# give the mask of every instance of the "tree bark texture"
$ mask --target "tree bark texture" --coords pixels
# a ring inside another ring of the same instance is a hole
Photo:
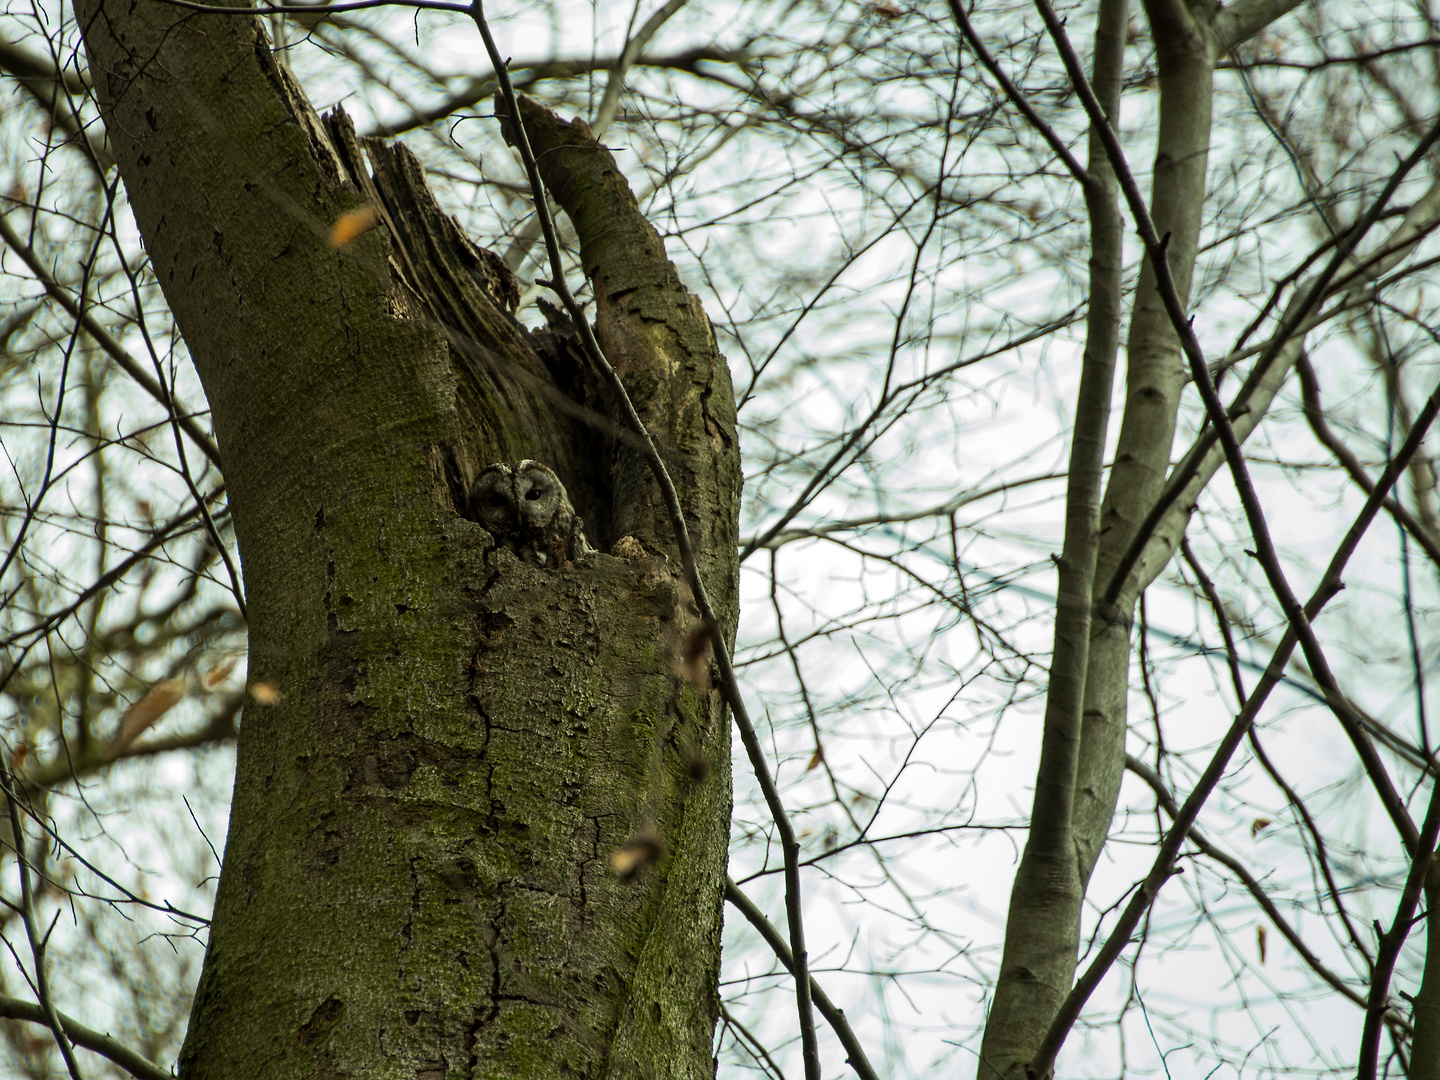
[[[667,524],[561,318],[532,334],[513,319],[514,285],[497,258],[475,248],[434,204],[408,151],[356,140],[343,116],[320,122],[250,16],[202,16],[145,0],[76,0],[104,118],[147,249],[209,397],[245,572],[250,618],[250,681],[278,690],[278,702],[245,709],[229,833],[207,956],[180,1065],[184,1077],[710,1077],[730,799],[728,719],[717,691],[682,661],[697,630]],[[575,222],[596,293],[600,333],[666,456],[702,552],[700,570],[733,634],[739,470],[730,379],[700,304],[686,292],[611,159],[583,130],[527,106],[532,138],[564,142],[547,165],[556,196]],[[629,560],[598,553],[554,569],[524,566],[463,513],[467,483],[483,464],[526,457],[546,461],[564,479],[597,547],[630,534]],[[332,223],[369,200],[385,224],[338,251],[327,241]],[[610,854],[630,843],[658,859],[626,881],[611,871]]]

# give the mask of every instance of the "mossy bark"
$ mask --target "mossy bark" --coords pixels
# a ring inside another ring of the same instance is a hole
[[[278,702],[248,706],[241,729],[231,823],[206,961],[180,1066],[184,1077],[710,1076],[730,793],[728,720],[718,695],[683,657],[696,629],[664,519],[647,512],[648,486],[625,470],[609,428],[588,423],[601,410],[562,326],[531,335],[509,317],[504,275],[461,289],[438,242],[463,265],[476,253],[403,177],[407,159],[366,144],[377,178],[368,180],[343,121],[319,122],[250,15],[200,16],[148,0],[76,0],[95,83],[138,226],[209,397],[244,568],[250,619],[250,678],[279,692]],[[706,548],[701,570],[733,632],[739,470],[729,378],[702,312],[669,268],[649,285],[688,344],[662,352],[610,284],[628,258],[654,268],[660,241],[637,213],[590,268],[605,318],[637,346],[625,357],[626,380],[647,381],[674,407],[646,412]],[[529,456],[554,464],[602,544],[626,531],[650,554],[630,561],[599,554],[551,571],[522,566],[462,513],[466,481],[484,462]],[[386,224],[337,252],[327,241],[332,222],[367,199],[387,199]],[[610,854],[634,839],[659,857],[626,881],[611,871]]]

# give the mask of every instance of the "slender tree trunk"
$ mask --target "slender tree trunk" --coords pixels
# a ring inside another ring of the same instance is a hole
[[[1090,504],[1073,496],[1080,481],[1072,473],[1057,609],[1054,663],[1032,819],[1042,827],[1028,841],[1011,896],[1000,979],[987,1021],[979,1076],[1018,1076],[1029,1061],[1073,983],[1084,893],[1113,821],[1123,771],[1131,652],[1130,627],[1140,592],[1163,570],[1177,546],[1195,498],[1219,465],[1219,451],[1161,524],[1112,605],[1103,603],[1107,588],[1168,477],[1180,397],[1188,378],[1176,335],[1156,287],[1156,270],[1148,258],[1142,263],[1127,339],[1127,377],[1121,429],[1093,543],[1081,545],[1093,520]],[[1158,234],[1168,238],[1169,270],[1182,305],[1188,305],[1204,208],[1215,65],[1224,53],[1295,4],[1286,0],[1242,0],[1229,10],[1197,0],[1148,0],[1145,8],[1156,44],[1160,93],[1158,130],[1149,212]],[[1112,173],[1092,132],[1087,203],[1092,216],[1092,312],[1087,328],[1086,375],[1112,343],[1109,319],[1095,317],[1094,303],[1112,304],[1107,267],[1113,238],[1112,202],[1096,198]],[[1117,115],[1125,22],[1123,5],[1101,3],[1093,84],[1100,102],[1110,115]],[[1286,367],[1277,363],[1254,394],[1254,407],[1237,434],[1248,435],[1268,407]],[[1077,434],[1092,426],[1098,404],[1088,399],[1079,411]],[[1089,461],[1078,434],[1071,469]],[[1081,587],[1090,603],[1075,602]]]
[[[1424,883],[1425,906],[1430,915],[1425,921],[1425,961],[1423,978],[1419,991],[1413,999],[1413,1015],[1414,1032],[1408,1076],[1413,1080],[1437,1080],[1440,1076],[1440,973],[1436,969],[1440,961],[1440,919],[1433,917],[1440,904],[1440,858],[1432,857]]]
[[[1169,235],[1169,269],[1182,304],[1188,304],[1205,198],[1214,67],[1220,53],[1209,23],[1183,0],[1157,0],[1146,5],[1156,42],[1160,85],[1160,115],[1150,209],[1158,235]],[[1098,589],[1104,590],[1140,524],[1158,498],[1169,470],[1180,396],[1187,380],[1177,336],[1157,290],[1154,266],[1147,257],[1142,264],[1127,341],[1128,370],[1123,421],[1101,519],[1102,539],[1096,578]],[[1077,783],[1076,840],[1082,881],[1088,881],[1111,825],[1122,773],[1131,651],[1129,630],[1139,592],[1154,575],[1136,581],[1122,594],[1113,618],[1096,627],[1086,681],[1085,729]]]
[[[250,680],[273,692],[245,709],[230,829],[206,960],[180,1068],[187,1078],[440,1075],[710,1077],[730,796],[728,717],[703,674],[682,674],[695,623],[652,483],[594,414],[607,408],[558,322],[530,335],[508,313],[514,283],[433,207],[408,153],[355,143],[342,117],[319,123],[252,16],[202,17],[148,0],[76,0],[93,76],[138,224],[209,397],[243,561],[250,619]],[[607,151],[538,108],[528,115],[560,203],[573,215],[597,298],[601,334],[663,449],[704,553],[699,569],[733,632],[739,475],[730,379],[698,302],[684,291]],[[525,457],[550,462],[569,486],[597,547],[631,534],[630,560],[597,554],[552,570],[522,565],[463,513],[467,482],[484,463]],[[327,241],[332,223],[367,197],[382,207],[385,224],[338,251]],[[630,881],[613,873],[610,856],[628,843],[643,857]]]
[[[1090,301],[1067,484],[1065,542],[1059,565],[1054,640],[1041,755],[1029,835],[1012,890],[1001,969],[982,1045],[979,1077],[998,1077],[1027,1060],[1045,1032],[1073,977],[1083,886],[1077,870],[1072,812],[1081,742],[1087,663],[1092,630],[1091,603],[1100,533],[1099,524],[1105,446],[1109,423],[1123,299],[1123,230],[1115,178],[1098,135],[1091,133],[1088,150],[1086,201],[1091,226]],[[1119,115],[1129,0],[1102,0],[1098,14],[1092,83],[1108,117]]]

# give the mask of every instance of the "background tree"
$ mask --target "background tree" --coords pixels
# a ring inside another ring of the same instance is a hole
[[[1433,296],[1435,29],[1427,7],[1100,2],[1099,7],[871,5],[490,12],[515,85],[587,124],[540,148],[574,284],[673,472],[726,639],[739,554],[738,700],[765,721],[737,773],[718,1049],[723,1070],[931,1073],[962,1049],[981,1076],[1061,1071],[1434,1072],[1430,998],[1415,926],[1435,838],[1426,700],[1440,531],[1424,434],[1434,415]],[[469,1068],[551,1052],[573,1067],[706,1071],[727,762],[715,671],[694,662],[704,631],[677,582],[685,564],[650,471],[564,316],[537,304],[553,279],[525,173],[488,116],[495,89],[468,10],[291,12],[223,16],[154,3],[137,24],[112,12],[9,11],[2,63],[24,108],[7,110],[5,447],[14,465],[5,570],[9,788],[35,825],[6,936],[33,974],[24,920],[48,948],[46,1001],[79,1012],[75,988],[108,967],[108,1000],[84,1015],[156,1060],[174,1058],[185,1009],[154,986],[193,984],[197,935],[212,943],[183,1061],[198,1075],[222,1048],[284,1069]],[[631,534],[648,554],[548,572],[514,567],[456,512],[479,465],[540,455],[564,476],[599,548]],[[586,131],[610,146],[729,356],[746,464],[745,517],[731,533],[734,470],[713,349]],[[223,889],[205,935],[204,842],[171,790],[197,795],[193,818],[217,841],[245,658],[248,693]],[[405,137],[483,258],[427,208],[412,158],[313,120],[290,72],[322,109],[342,100],[364,134]],[[38,1074],[61,1066],[55,1041],[12,1001],[14,1061]],[[820,1016],[814,1030],[789,974],[801,900]],[[337,248],[331,229],[367,203],[385,225]],[[225,1022],[291,1032],[249,1050]],[[622,210],[618,226],[597,225],[592,198]]]

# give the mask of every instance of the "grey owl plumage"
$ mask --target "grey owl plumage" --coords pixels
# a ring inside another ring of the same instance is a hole
[[[493,536],[497,545],[512,552],[524,563],[553,569],[593,551],[585,538],[582,519],[576,513],[563,484],[553,470],[538,461],[526,459],[515,462],[491,464],[479,472],[470,488],[469,497],[472,514]]]

